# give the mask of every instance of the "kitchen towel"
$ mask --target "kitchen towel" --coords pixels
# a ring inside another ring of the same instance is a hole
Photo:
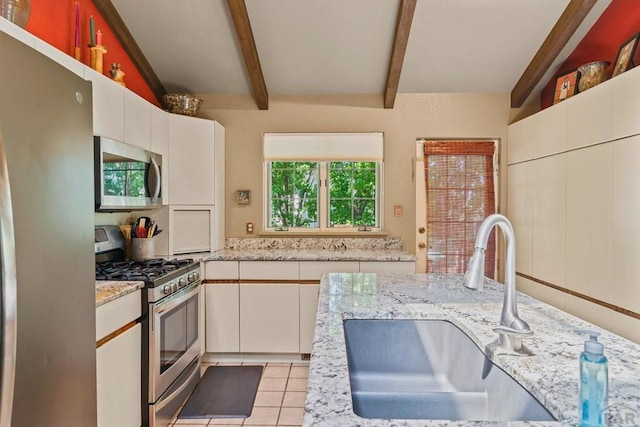
[[[208,368],[191,396],[177,418],[238,418],[250,416],[263,370],[263,366],[213,366]]]

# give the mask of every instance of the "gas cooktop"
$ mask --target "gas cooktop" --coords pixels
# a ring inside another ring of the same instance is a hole
[[[159,258],[141,261],[108,261],[96,263],[96,280],[127,280],[134,281],[138,280],[147,282],[151,282],[157,279],[165,276],[175,271],[195,263],[194,259],[179,259],[167,260]]]

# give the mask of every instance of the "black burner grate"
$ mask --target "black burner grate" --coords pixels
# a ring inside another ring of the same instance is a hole
[[[159,258],[141,261],[107,261],[96,264],[96,280],[109,280],[144,281],[149,282],[159,278],[173,271],[194,263],[194,259],[179,259],[167,260]]]

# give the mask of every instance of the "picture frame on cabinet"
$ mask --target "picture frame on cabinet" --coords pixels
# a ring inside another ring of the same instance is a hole
[[[251,202],[251,194],[250,190],[237,190],[236,198],[236,202],[239,204],[250,204]]]
[[[580,75],[580,72],[576,69],[575,69],[556,77],[556,79],[553,100],[553,104],[556,104],[576,94],[577,92],[577,86]]]
[[[612,77],[614,77],[632,68],[633,68],[633,59],[638,43],[640,33],[637,33],[632,37],[620,46],[620,47],[615,63],[612,73]]]

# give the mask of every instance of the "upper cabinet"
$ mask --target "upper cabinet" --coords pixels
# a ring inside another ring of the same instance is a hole
[[[224,162],[224,129],[218,122],[185,116],[171,114],[169,121],[169,156],[171,160],[169,167],[169,180],[170,194],[169,205],[216,205],[216,189],[218,193],[223,192]]]
[[[124,142],[140,147],[147,150],[151,150],[151,112],[152,106],[148,101],[129,90],[124,91]]]
[[[115,83],[106,77],[90,68],[86,66],[85,71],[85,80],[91,81],[93,86],[93,129],[94,135],[104,136],[119,141],[126,142],[124,129],[125,125],[125,118],[124,103],[126,89],[122,86]]]

